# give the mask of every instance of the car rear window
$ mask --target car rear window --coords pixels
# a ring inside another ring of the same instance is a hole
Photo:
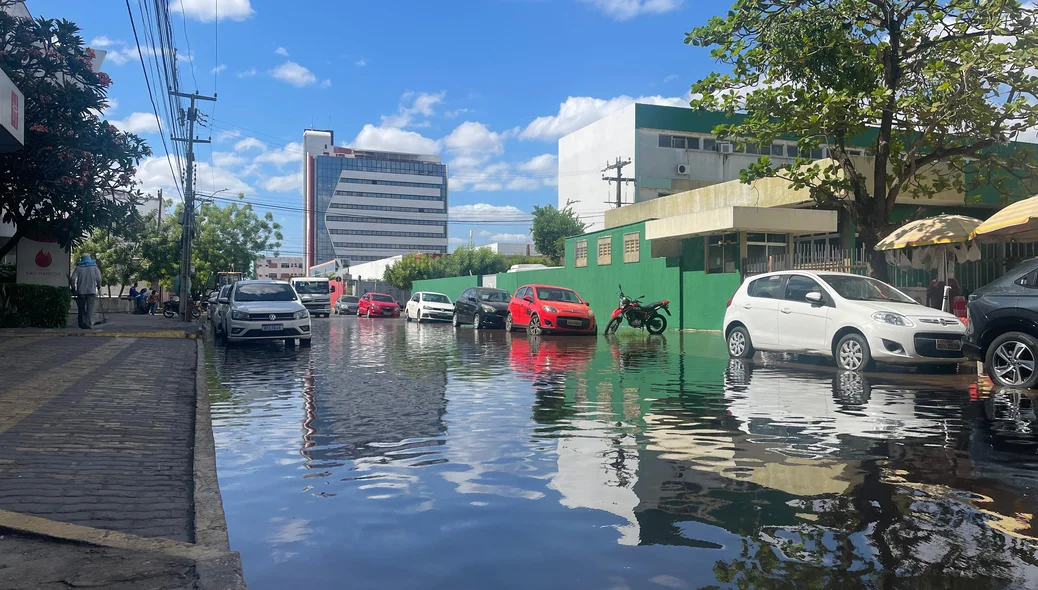
[[[252,301],[292,301],[296,300],[296,293],[290,285],[284,284],[244,284],[238,286],[235,296],[235,301],[243,302]]]
[[[753,280],[748,287],[748,294],[752,297],[778,299],[782,280],[782,275],[776,275]]]
[[[382,295],[374,294],[370,297],[374,301],[391,303],[395,303],[395,300],[391,297],[387,295]]]
[[[359,298],[354,296],[343,296],[342,298],[345,303],[357,303],[359,302]]]

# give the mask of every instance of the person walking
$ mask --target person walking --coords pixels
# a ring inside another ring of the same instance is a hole
[[[90,255],[85,254],[80,259],[71,276],[71,285],[76,297],[78,312],[77,321],[80,329],[92,329],[92,316],[94,304],[98,293],[102,286],[102,279],[100,271],[96,263]]]

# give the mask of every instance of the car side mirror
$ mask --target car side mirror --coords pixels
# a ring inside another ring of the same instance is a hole
[[[219,298],[218,301],[221,304],[225,304],[229,303],[229,298],[225,297],[221,298]]]
[[[532,296],[528,295],[526,295],[522,298],[527,302],[532,302],[533,300]]]
[[[821,293],[815,292],[810,292],[805,295],[805,300],[813,305],[821,305],[823,302],[823,298]]]
[[[590,305],[590,304],[587,300],[586,302],[585,300],[584,305],[589,307]]]

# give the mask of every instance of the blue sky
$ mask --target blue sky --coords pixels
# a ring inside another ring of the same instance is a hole
[[[683,0],[474,0],[357,2],[340,0],[171,0],[179,53],[182,88],[220,96],[217,104],[202,107],[212,118],[211,145],[198,148],[199,192],[227,189],[244,192],[250,201],[301,209],[301,134],[307,127],[334,129],[337,145],[438,153],[450,166],[451,246],[467,240],[471,229],[477,243],[522,240],[530,224],[513,222],[537,204],[556,204],[557,138],[637,99],[684,105],[690,84],[715,67],[706,50],[683,45],[684,33],[727,10],[730,3]],[[147,138],[159,157],[142,163],[138,175],[146,191],[165,186],[167,195],[175,194],[154,121],[124,1],[27,0],[32,15],[74,20],[90,46],[110,50],[102,69],[112,76],[110,120]],[[285,228],[285,254],[301,253],[302,213],[277,208],[272,211]],[[490,219],[498,223],[465,222]],[[219,21],[213,18],[219,1]]]

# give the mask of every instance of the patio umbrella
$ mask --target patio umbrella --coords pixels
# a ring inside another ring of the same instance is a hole
[[[968,241],[976,228],[982,223],[979,219],[958,215],[939,215],[934,217],[913,221],[899,228],[880,241],[876,246],[877,250],[893,250],[914,247],[960,243]]]
[[[1022,242],[1033,241],[1038,241],[1038,195],[1012,204],[993,215],[987,220],[980,224],[973,232],[972,237],[983,240],[1001,241],[1013,240]]]

